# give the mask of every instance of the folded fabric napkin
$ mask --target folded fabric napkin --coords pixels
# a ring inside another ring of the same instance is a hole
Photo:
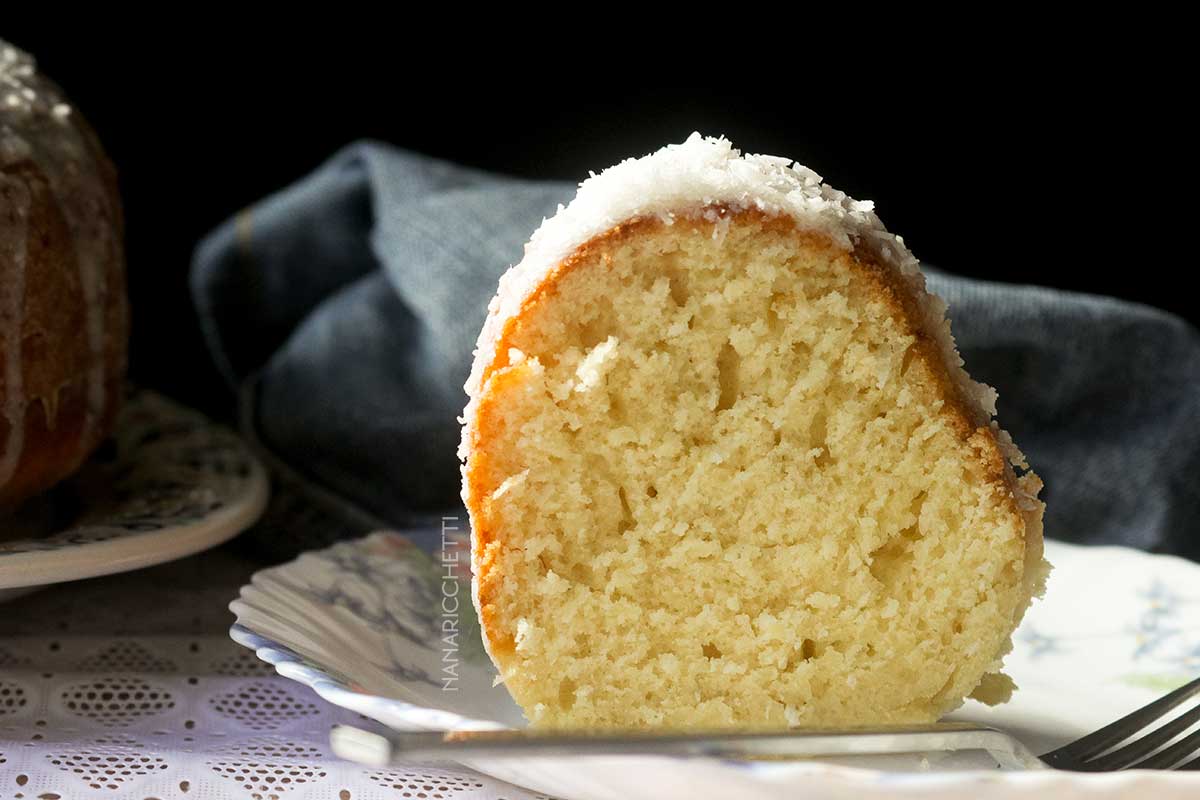
[[[466,380],[476,337],[501,273],[520,258],[523,244],[541,221],[574,195],[571,183],[527,181],[491,174],[366,141],[347,147],[307,178],[241,213],[210,234],[197,248],[191,277],[194,300],[214,360],[241,399],[243,429],[278,472],[319,499],[331,517],[344,523],[274,533],[273,551],[283,555],[377,524],[401,528],[431,525],[443,514],[461,515],[456,449]],[[1166,312],[1118,300],[1039,288],[975,281],[927,269],[931,288],[948,300],[954,333],[971,374],[999,390],[999,416],[1046,483],[1046,535],[1074,542],[1123,544],[1200,559],[1200,336],[1186,322]]]

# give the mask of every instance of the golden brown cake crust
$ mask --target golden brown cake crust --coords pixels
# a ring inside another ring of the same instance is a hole
[[[77,112],[64,104],[56,86],[32,71],[32,60],[0,42],[4,84],[28,89],[25,106],[0,108],[0,510],[10,508],[72,474],[112,429],[125,375],[129,321],[125,285],[122,218],[114,171],[92,130]]]
[[[937,382],[934,391],[944,399],[957,436],[970,450],[990,481],[1012,510],[1025,520],[1026,564],[1030,568],[1027,580],[1035,590],[1042,556],[1041,504],[1033,499],[1041,483],[1032,472],[1018,478],[989,412],[965,392],[946,356],[937,332],[928,329],[924,306],[932,296],[915,290],[913,281],[860,245],[848,252],[823,233],[803,229],[791,216],[716,204],[696,210],[670,224],[703,224],[703,219],[716,217],[768,226],[793,235],[807,247],[826,252],[830,258],[868,281],[904,331],[916,337],[912,358],[922,361]],[[502,577],[493,570],[495,532],[491,525],[486,501],[504,478],[503,471],[492,467],[487,443],[497,437],[503,419],[490,402],[501,382],[519,378],[503,371],[508,364],[508,354],[517,331],[531,319],[538,305],[551,299],[563,278],[580,265],[610,260],[609,254],[620,242],[664,227],[667,223],[655,216],[628,220],[585,242],[559,263],[522,299],[519,312],[503,321],[493,347],[476,355],[483,363],[477,394],[468,408],[464,431],[464,497],[472,524],[473,568],[475,572],[475,600],[489,653],[507,653],[515,646],[510,636],[504,634],[491,598]]]

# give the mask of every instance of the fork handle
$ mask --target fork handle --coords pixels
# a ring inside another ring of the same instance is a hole
[[[544,733],[516,730],[374,733],[350,726],[336,726],[331,733],[331,749],[342,758],[374,766],[385,766],[425,759],[494,759],[604,755],[654,755],[684,757],[741,758],[751,757],[802,758],[979,750],[986,751],[1005,769],[1043,769],[1047,766],[1016,740],[999,730],[979,725],[953,722],[930,725],[864,729],[666,734],[625,733],[588,735]]]

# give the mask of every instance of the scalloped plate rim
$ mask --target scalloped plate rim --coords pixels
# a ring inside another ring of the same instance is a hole
[[[891,772],[880,769],[815,762],[781,764],[757,762],[730,764],[711,759],[692,759],[688,769],[722,767],[725,775],[732,771],[752,776],[760,789],[803,780],[830,781],[829,789],[858,791],[860,797],[906,796],[953,797],[970,790],[976,798],[1008,796],[1006,788],[1039,793],[1077,790],[1083,793],[1140,797],[1152,791],[1156,797],[1194,797],[1200,786],[1200,772],[1133,770],[1114,773],[1078,773],[1052,770],[1023,772],[979,770],[917,773]],[[240,596],[229,604],[237,619],[230,629],[231,639],[253,650],[259,658],[273,666],[280,675],[307,685],[328,702],[361,713],[398,730],[430,730],[428,725],[398,723],[394,716],[425,709],[403,701],[357,692],[285,646],[243,624],[243,615],[248,606]],[[464,765],[510,783],[553,794],[562,792],[561,784],[525,769],[535,760],[484,762],[464,759]],[[1055,541],[1054,547],[1149,560],[1200,570],[1200,565],[1176,556],[1155,554],[1115,545],[1087,546]],[[629,759],[630,769],[645,765],[648,758]],[[259,571],[285,568],[295,560]],[[567,761],[563,759],[543,759],[539,764]],[[809,787],[817,797],[818,783]]]
[[[132,571],[185,557],[224,543],[256,522],[266,508],[270,493],[266,469],[245,442],[236,437],[250,464],[250,472],[234,502],[211,513],[203,519],[150,531],[131,531],[114,538],[96,542],[66,543],[57,548],[1,554],[0,559],[0,601],[48,585]],[[149,390],[140,390],[159,397],[190,414],[199,414],[191,408]],[[23,540],[15,539],[4,543],[10,546]],[[221,427],[205,418],[214,427]]]

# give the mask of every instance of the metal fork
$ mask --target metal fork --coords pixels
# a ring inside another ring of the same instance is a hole
[[[1054,769],[1103,772],[1127,769],[1200,770],[1200,728],[1179,737],[1200,721],[1200,703],[1148,730],[1179,706],[1200,695],[1200,678],[1087,736],[1038,757],[1012,736],[995,728],[959,722],[889,728],[718,733],[659,734],[655,733],[571,735],[522,730],[397,732],[381,735],[350,726],[338,726],[331,732],[331,747],[342,758],[376,766],[423,759],[489,759],[599,755],[663,755],[681,757],[753,758],[809,758],[986,750],[1003,769]]]
[[[1200,728],[1175,741],[1179,736],[1200,721],[1200,703],[1146,733],[1141,733],[1164,718],[1167,714],[1191,699],[1200,695],[1200,678],[1182,686],[1161,698],[1084,737],[1041,756],[1041,760],[1050,767],[1069,770],[1107,772],[1132,768],[1200,770],[1200,758],[1195,758],[1200,752]]]

